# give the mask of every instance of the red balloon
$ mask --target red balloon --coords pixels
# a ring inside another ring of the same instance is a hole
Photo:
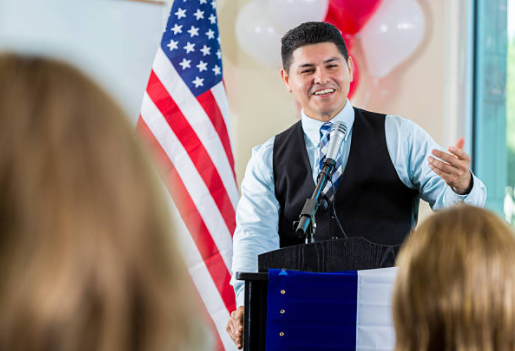
[[[327,13],[324,21],[333,24],[344,33],[351,34],[355,34],[359,32],[378,7],[380,0],[330,0]]]

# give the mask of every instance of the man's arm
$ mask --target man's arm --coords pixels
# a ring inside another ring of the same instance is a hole
[[[242,348],[243,316],[244,282],[235,279],[235,272],[257,272],[257,256],[262,253],[274,250],[279,248],[278,221],[279,204],[275,196],[272,162],[273,138],[253,149],[253,153],[248,165],[241,187],[242,196],[239,202],[236,216],[237,225],[233,240],[233,256],[232,269],[233,275],[231,282],[235,290],[238,309],[232,313],[226,329],[238,348]]]
[[[421,198],[429,203],[434,210],[451,206],[460,202],[479,207],[483,207],[486,199],[486,186],[467,169],[471,161],[465,161],[467,171],[462,170],[462,175],[470,176],[470,181],[465,180],[466,184],[472,186],[466,195],[460,195],[452,189],[454,185],[448,186],[445,180],[432,170],[427,157],[441,155],[445,152],[430,136],[426,131],[412,121],[394,116],[387,116],[385,127],[388,149],[391,157],[401,181],[410,188],[419,190]],[[464,146],[459,143],[451,149],[456,152],[456,147]],[[455,189],[459,192],[463,190],[458,188],[464,185],[458,185]],[[461,158],[467,158],[466,153],[462,152]],[[455,157],[450,154],[444,153],[449,157]]]

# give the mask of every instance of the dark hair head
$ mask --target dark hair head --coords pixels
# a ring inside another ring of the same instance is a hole
[[[326,42],[330,42],[336,45],[340,53],[344,56],[345,60],[348,60],[348,54],[345,42],[339,30],[334,26],[325,22],[305,22],[287,32],[283,37],[281,41],[281,52],[283,67],[288,72],[292,62],[292,57],[293,53],[297,48],[308,45]]]

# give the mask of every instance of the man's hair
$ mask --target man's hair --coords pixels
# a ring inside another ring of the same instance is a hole
[[[306,22],[288,31],[283,37],[281,41],[281,52],[283,68],[288,72],[291,65],[293,52],[299,47],[326,42],[330,42],[336,45],[340,53],[344,56],[345,60],[348,60],[348,54],[345,42],[339,30],[334,26],[328,23],[322,22]]]
[[[396,261],[399,268],[393,296],[393,317],[396,334],[396,351],[466,350],[471,351],[515,351],[515,269],[515,231],[493,212],[470,206],[460,205],[434,213],[412,233],[404,244]]]

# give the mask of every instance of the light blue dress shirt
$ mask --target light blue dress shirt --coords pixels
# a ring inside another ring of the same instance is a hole
[[[273,170],[273,153],[274,137],[254,148],[241,185],[242,195],[238,205],[236,217],[237,225],[233,240],[232,283],[235,290],[238,307],[244,304],[244,282],[235,279],[234,272],[257,272],[257,256],[262,253],[278,249],[279,245],[278,225],[279,215],[279,204],[275,196]],[[395,116],[387,115],[385,122],[385,129],[387,148],[393,164],[400,179],[408,188],[418,190],[422,199],[428,202],[432,209],[440,209],[461,202],[480,207],[484,205],[486,198],[486,189],[483,183],[473,175],[473,188],[468,195],[458,195],[437,175],[429,167],[427,159],[433,149],[443,150],[424,130],[412,121]],[[309,118],[302,112],[301,122],[305,137],[305,145],[313,173],[313,180],[316,185],[318,165],[318,149],[320,141],[320,128],[324,122]],[[342,121],[347,125],[348,132],[339,152],[344,170],[348,159],[352,138],[354,110],[348,100],[343,110],[331,120],[331,122]]]

